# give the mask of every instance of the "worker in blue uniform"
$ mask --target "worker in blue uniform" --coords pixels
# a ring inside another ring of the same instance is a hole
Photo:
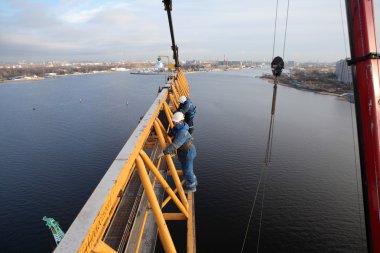
[[[193,105],[192,101],[185,96],[181,96],[179,99],[179,108],[178,106],[177,112],[181,112],[184,114],[185,118],[185,122],[188,124],[189,128],[189,133],[192,134],[194,130],[193,121],[196,111],[196,106]]]
[[[189,132],[189,127],[185,121],[184,123],[185,118],[183,112],[176,112],[172,119],[174,126],[169,132],[169,136],[173,137],[172,141],[159,157],[163,155],[174,154],[177,150],[177,155],[181,165],[185,180],[184,190],[186,193],[191,192],[195,192],[197,184],[197,179],[194,173],[193,168],[193,161],[196,156],[196,150],[193,144],[193,138]]]

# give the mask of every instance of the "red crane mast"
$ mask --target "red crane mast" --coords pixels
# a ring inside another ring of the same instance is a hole
[[[377,51],[377,42],[375,25],[374,8],[373,0],[346,0],[347,15],[351,54],[351,59],[348,63],[352,65],[352,70],[354,90],[359,146],[364,206],[366,221],[367,244],[369,252],[380,253],[380,143],[379,139],[380,115],[379,53]]]

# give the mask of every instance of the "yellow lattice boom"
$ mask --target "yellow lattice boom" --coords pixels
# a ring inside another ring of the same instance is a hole
[[[166,148],[167,143],[171,143],[171,139],[167,134],[168,130],[173,126],[171,120],[174,110],[178,108],[178,98],[183,95],[189,97],[190,91],[185,75],[181,69],[177,69],[175,73],[171,76],[158,94],[155,100],[98,185],[70,227],[65,236],[54,252],[58,253],[65,252],[77,252],[82,253],[99,252],[144,252],[141,241],[145,237],[144,232],[149,221],[147,218],[151,212],[157,227],[159,238],[163,247],[166,252],[177,252],[173,237],[168,228],[167,222],[172,220],[186,222],[187,232],[187,252],[196,252],[194,208],[194,198],[193,193],[185,194],[180,177],[182,173],[176,168],[171,154],[157,159],[157,154]],[[138,175],[140,186],[142,190],[142,198],[147,200],[144,207],[142,202],[131,210],[138,210],[132,220],[127,223],[130,228],[128,234],[123,236],[121,240],[122,246],[113,246],[107,240],[112,241],[110,229],[117,223],[113,219],[118,216],[117,211],[120,206],[134,174]],[[179,212],[169,213],[163,211],[170,201],[174,204]],[[158,196],[155,190],[158,185],[166,195]],[[172,177],[173,186],[168,183],[167,177]],[[150,233],[157,235],[157,229]]]

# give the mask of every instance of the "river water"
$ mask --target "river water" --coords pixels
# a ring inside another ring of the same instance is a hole
[[[334,96],[326,96],[279,86],[271,166],[263,170],[272,94],[272,84],[255,77],[261,74],[261,70],[253,70],[191,74],[187,75],[191,88],[192,99],[197,107],[194,137],[198,155],[195,162],[195,170],[199,183],[198,190],[195,195],[196,205],[197,252],[241,252],[245,234],[261,173],[262,177],[243,252],[282,252],[365,252],[364,221],[361,200],[360,172],[355,162],[355,150],[352,125],[351,104]],[[140,117],[144,115],[156,96],[158,87],[165,81],[163,76],[130,75],[128,72],[74,76],[30,82],[0,84],[0,229],[0,252],[51,252],[54,247],[54,241],[48,229],[41,220],[43,216],[54,217],[66,231],[136,126]]]

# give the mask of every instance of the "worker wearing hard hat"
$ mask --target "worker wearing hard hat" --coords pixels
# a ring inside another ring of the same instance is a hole
[[[185,96],[180,96],[178,102],[179,102],[179,106],[177,110],[177,112],[181,112],[183,113],[185,117],[185,121],[189,126],[189,132],[191,135],[194,129],[193,125],[193,121],[196,111],[196,106],[193,105],[192,101]]]
[[[180,162],[181,166],[185,179],[185,183],[184,188],[185,192],[196,192],[197,181],[196,177],[193,171],[193,161],[196,156],[196,150],[193,144],[193,138],[189,132],[189,126],[184,121],[185,118],[183,112],[176,112],[172,119],[174,126],[169,132],[169,136],[173,137],[172,142],[163,152],[164,155],[173,154],[177,151],[177,155]]]

